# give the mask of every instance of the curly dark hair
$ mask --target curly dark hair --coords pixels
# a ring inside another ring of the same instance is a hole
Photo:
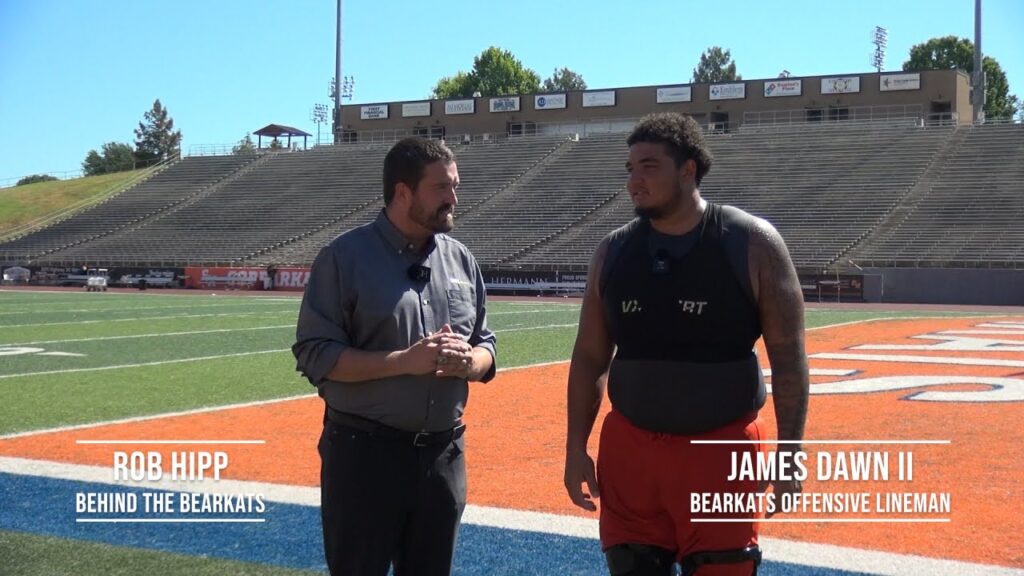
[[[698,186],[713,164],[713,156],[707,146],[700,125],[690,116],[677,113],[653,113],[642,118],[627,139],[627,145],[631,146],[639,142],[665,144],[669,154],[674,160],[677,167],[681,167],[687,159],[693,159],[696,164],[695,182]]]
[[[383,194],[386,206],[391,204],[395,194],[395,186],[400,182],[404,183],[414,190],[422,178],[427,165],[437,161],[448,163],[455,161],[455,156],[443,141],[428,139],[420,137],[409,137],[400,141],[393,146],[385,157],[383,173]]]

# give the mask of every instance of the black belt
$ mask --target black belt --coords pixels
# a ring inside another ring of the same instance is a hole
[[[372,420],[351,414],[338,411],[328,406],[326,410],[326,418],[337,425],[362,431],[378,437],[400,440],[407,442],[414,446],[419,447],[450,442],[462,436],[465,430],[465,425],[459,420],[452,429],[436,432],[413,432],[401,430]]]

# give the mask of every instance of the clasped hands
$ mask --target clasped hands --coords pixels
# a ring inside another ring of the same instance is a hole
[[[453,332],[449,324],[445,324],[440,330],[421,339],[405,351],[410,361],[410,371],[415,374],[433,374],[439,377],[449,377],[468,378],[473,365],[473,348],[462,335]]]

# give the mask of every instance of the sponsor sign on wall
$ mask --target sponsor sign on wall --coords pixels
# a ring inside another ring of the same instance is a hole
[[[709,100],[715,100],[741,99],[745,98],[745,83],[730,83],[728,84],[715,84],[710,86],[709,91]]]
[[[450,100],[445,102],[445,115],[471,114],[475,113],[475,100],[471,99],[465,99],[463,100]]]
[[[656,103],[689,102],[692,100],[692,90],[691,86],[669,86],[656,88]]]
[[[770,97],[800,96],[802,92],[802,80],[777,79],[764,82],[764,97]]]
[[[917,90],[920,89],[920,73],[908,73],[906,74],[895,74],[883,75],[879,77],[879,91],[885,91]]]
[[[536,95],[534,107],[538,110],[557,109],[562,109],[566,108],[567,100],[566,94],[563,93],[559,94],[552,94]]]
[[[186,280],[185,285],[190,288],[252,290],[260,290],[265,289],[264,281],[267,277],[267,269],[256,267],[243,267],[239,268],[221,267],[185,267]],[[272,286],[274,290],[295,291],[302,291],[308,281],[310,273],[309,268],[286,267],[275,268]]]
[[[279,268],[275,270],[274,281],[273,285],[275,290],[296,291],[303,291],[310,277],[310,268],[287,267],[289,268]]]
[[[615,106],[616,102],[616,94],[614,90],[605,91],[585,92],[583,94],[582,103],[583,107],[592,107]]]
[[[821,94],[860,93],[860,76],[850,76],[845,77],[825,78],[821,79]]]
[[[186,285],[189,288],[220,289],[255,289],[262,288],[261,284],[267,273],[266,268],[198,267],[185,267]]]
[[[488,292],[539,293],[547,292],[572,293],[582,293],[585,288],[587,275],[585,272],[573,273],[554,271],[536,271],[501,270],[484,272],[484,281]]]
[[[402,103],[402,117],[414,117],[431,116],[431,102],[416,102],[414,103]]]
[[[379,104],[377,105],[367,105],[361,106],[361,120],[387,119],[389,116],[389,104]]]
[[[513,97],[502,97],[490,98],[489,105],[490,112],[512,112],[520,110],[520,96],[515,96]]]

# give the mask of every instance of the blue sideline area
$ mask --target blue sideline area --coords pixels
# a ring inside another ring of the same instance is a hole
[[[0,529],[192,555],[224,558],[301,569],[326,571],[322,555],[319,510],[314,507],[267,502],[264,514],[223,514],[218,517],[263,517],[264,523],[235,524],[76,523],[75,494],[79,492],[136,492],[141,510],[143,491],[108,485],[0,473]],[[497,574],[602,576],[606,574],[603,558],[596,540],[464,524],[461,530],[454,573],[459,576],[472,576]],[[766,561],[759,572],[759,576],[855,576],[859,573]],[[131,518],[180,517],[184,515],[148,514],[134,513]],[[82,518],[121,517],[125,515],[82,514]],[[219,515],[194,515],[203,518],[213,518]]]

